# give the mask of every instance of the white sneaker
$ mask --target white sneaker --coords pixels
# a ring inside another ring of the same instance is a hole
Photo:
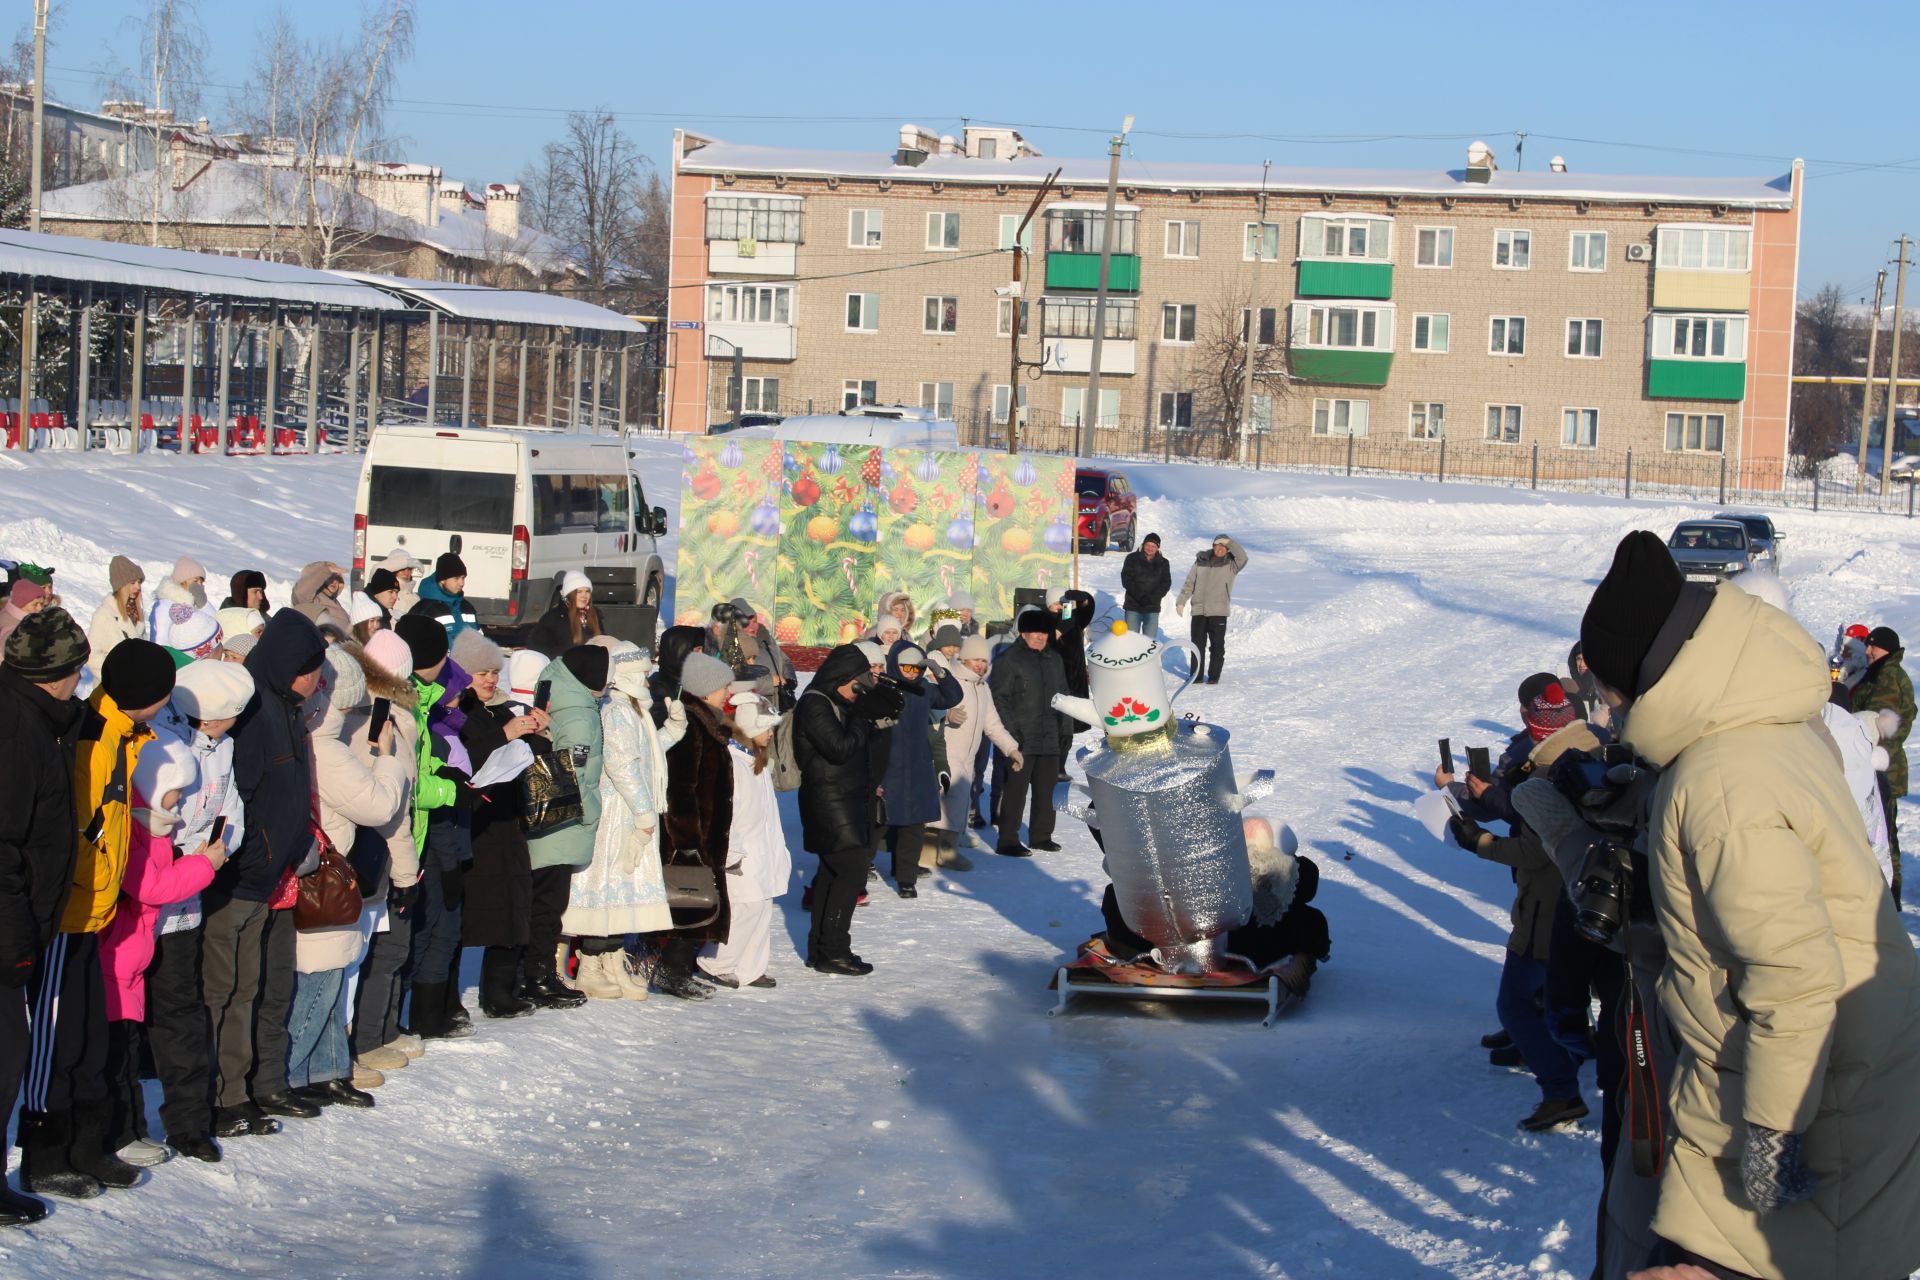
[[[623,992],[619,984],[608,972],[610,955],[584,955],[580,957],[578,971],[575,978],[575,989],[592,999],[622,999]]]
[[[118,1157],[126,1163],[144,1168],[155,1167],[172,1159],[176,1152],[169,1146],[144,1139],[137,1139],[117,1152]]]

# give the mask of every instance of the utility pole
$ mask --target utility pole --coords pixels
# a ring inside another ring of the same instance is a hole
[[[1124,118],[1121,132],[1110,140],[1110,163],[1106,197],[1091,354],[1087,402],[1081,413],[1082,432],[1078,434],[1076,453],[1080,456],[1087,456],[1086,444],[1097,437],[1084,433],[1088,416],[1092,415],[1096,428],[1099,416],[1101,369],[1105,317],[1108,300],[1111,260],[1115,231],[1118,176],[1123,148],[1135,118],[1129,115]]]
[[[1878,332],[1886,274],[1883,267],[1877,274],[1874,291],[1873,307],[1870,318],[1870,330],[1857,449],[1858,470],[1856,492],[1865,493],[1866,473]]]
[[[34,0],[34,69],[30,195],[30,230],[37,233],[41,230],[41,210],[43,186],[44,150],[45,58],[46,33],[50,0]]]
[[[1256,252],[1253,260],[1246,333],[1246,362],[1240,418],[1241,422],[1239,460],[1244,464],[1247,460],[1253,428],[1251,406],[1257,360],[1261,264],[1264,256],[1264,234],[1267,212],[1267,185],[1271,159],[1264,161],[1255,236]]]
[[[1056,168],[1043,182],[1030,203],[1025,216],[1018,226],[1013,242],[1012,286],[1009,295],[1013,311],[1010,339],[1010,388],[1007,429],[1007,451],[1010,456],[1019,453],[1019,432],[1025,425],[1018,394],[1022,386],[1020,350],[1023,310],[1026,306],[1023,290],[1024,265],[1026,254],[1024,241],[1027,231],[1046,196],[1050,193],[1061,171]]]
[[[1888,472],[1892,462],[1897,415],[1901,341],[1904,318],[1904,283],[1909,260],[1910,238],[1904,235],[1899,240],[1899,257],[1896,264],[1896,283],[1887,395],[1883,431],[1883,441],[1880,480],[1880,494],[1884,498],[1888,492],[1889,482]]]

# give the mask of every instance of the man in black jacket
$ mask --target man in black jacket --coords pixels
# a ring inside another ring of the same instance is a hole
[[[1089,692],[1085,635],[1093,620],[1097,603],[1094,596],[1084,591],[1067,590],[1049,599],[1049,610],[1054,616],[1055,631],[1047,646],[1060,655],[1066,674],[1069,693],[1084,698]]]
[[[203,993],[213,1025],[215,1054],[215,1134],[221,1138],[278,1131],[268,1113],[308,1118],[319,1110],[287,1093],[285,1082],[285,1021],[291,1001],[292,973],[263,973],[268,928],[292,929],[292,920],[272,920],[268,903],[283,874],[304,859],[313,843],[310,734],[303,715],[304,703],[321,685],[326,643],[312,621],[293,608],[275,612],[245,664],[258,691],[235,726],[235,782],[248,816],[242,844],[203,895]],[[279,1064],[263,1063],[258,1081],[248,1082],[256,1067],[256,1037],[264,1059],[279,1047]]]
[[[808,966],[820,972],[862,977],[873,969],[851,950],[850,925],[873,852],[872,833],[876,779],[871,770],[868,748],[869,722],[858,707],[860,697],[874,682],[867,656],[853,645],[840,645],[827,656],[794,709],[794,750],[802,775],[799,799],[804,847],[819,856],[806,958]]]
[[[26,1063],[29,1041],[26,992],[44,946],[54,936],[73,873],[77,849],[71,774],[74,748],[86,708],[73,696],[90,650],[85,634],[63,609],[52,607],[26,617],[7,639],[0,667],[0,751],[9,762],[0,772],[0,1115],[11,1113]],[[0,1226],[28,1224],[46,1216],[47,1207],[36,1198],[13,1193],[5,1186],[5,1153],[0,1147]]]
[[[1009,770],[1003,795],[996,791],[998,803],[996,852],[1006,856],[1029,856],[1032,849],[1055,852],[1061,847],[1052,840],[1054,824],[1054,791],[1075,724],[1051,706],[1053,696],[1070,693],[1066,671],[1060,655],[1048,646],[1055,626],[1051,613],[1041,609],[1027,609],[1017,618],[1018,641],[996,660],[990,676],[990,689],[1001,721],[1018,742],[1025,768]],[[1032,796],[1027,846],[1019,841],[1019,825],[1030,789]]]
[[[1150,533],[1143,540],[1139,549],[1129,553],[1123,563],[1121,581],[1124,593],[1123,610],[1128,628],[1157,640],[1159,612],[1164,598],[1171,590],[1171,565],[1161,553],[1161,539],[1157,533]]]

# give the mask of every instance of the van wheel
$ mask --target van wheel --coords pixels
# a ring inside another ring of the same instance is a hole
[[[641,603],[650,607],[659,608],[663,595],[663,583],[662,576],[658,574],[650,575]]]

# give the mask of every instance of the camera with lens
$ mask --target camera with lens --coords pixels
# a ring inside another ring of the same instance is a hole
[[[1648,864],[1645,856],[1624,843],[1609,839],[1596,842],[1590,850],[1580,874],[1572,886],[1569,895],[1574,906],[1576,925],[1582,935],[1599,944],[1612,944],[1628,922],[1652,920]]]
[[[715,605],[712,611],[712,621],[722,624],[737,626],[744,625],[752,621],[754,617],[752,613],[741,609],[730,601]]]
[[[897,719],[904,708],[905,696],[903,686],[892,677],[867,675],[860,678],[850,707],[854,714],[869,722]]]

